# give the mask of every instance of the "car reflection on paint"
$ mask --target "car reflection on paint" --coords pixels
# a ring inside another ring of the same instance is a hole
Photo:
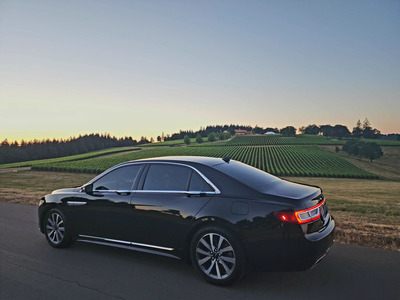
[[[328,211],[325,199],[320,188],[286,181],[247,165],[226,157],[222,159],[203,157],[165,157],[127,162],[112,167],[81,187],[57,190],[41,199],[39,209],[39,227],[51,246],[59,248],[65,247],[76,241],[107,245],[183,259],[192,264],[202,277],[213,284],[228,285],[242,277],[247,267],[251,266],[261,270],[306,270],[317,264],[328,252],[333,242],[334,221]]]

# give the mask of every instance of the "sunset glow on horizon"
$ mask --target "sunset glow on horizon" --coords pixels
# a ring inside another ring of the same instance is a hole
[[[171,134],[183,130],[197,130],[208,125],[233,124],[280,128],[290,125],[297,128],[311,124],[346,125],[351,132],[357,121],[368,118],[372,126],[385,134],[400,133],[400,1],[209,1],[131,1],[127,2],[101,1],[27,1],[1,1],[0,9],[0,140],[66,139],[70,137],[93,133],[106,133],[118,137],[131,136],[135,139]]]

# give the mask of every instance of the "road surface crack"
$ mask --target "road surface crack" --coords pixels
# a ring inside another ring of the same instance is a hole
[[[125,298],[107,293],[100,290],[83,284],[77,280],[71,280],[65,279],[55,275],[37,270],[34,269],[23,265],[0,258],[0,260],[4,261],[4,262],[33,272],[42,275],[58,280],[68,283],[75,284],[80,287],[86,289],[96,292],[103,295],[107,297],[112,297],[118,299],[125,300]]]

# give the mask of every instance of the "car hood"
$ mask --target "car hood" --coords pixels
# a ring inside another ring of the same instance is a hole
[[[308,198],[312,198],[316,197],[321,193],[321,189],[317,187],[296,183],[291,182],[283,180],[277,180],[267,186],[263,189],[263,193],[269,195],[297,200]]]
[[[79,188],[64,188],[66,189],[61,189],[55,190],[50,194],[63,194],[74,193],[79,191]]]

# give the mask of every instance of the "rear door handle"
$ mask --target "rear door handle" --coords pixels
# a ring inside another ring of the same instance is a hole
[[[119,195],[122,196],[126,196],[131,194],[131,191],[129,190],[116,190],[118,191],[114,191]]]
[[[88,203],[84,201],[67,201],[67,205],[72,206],[80,206],[85,205]]]

